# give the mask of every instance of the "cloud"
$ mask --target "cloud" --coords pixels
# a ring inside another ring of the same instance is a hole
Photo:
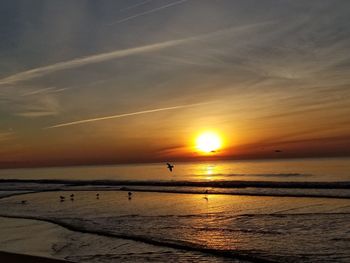
[[[26,112],[22,112],[15,114],[18,116],[32,118],[41,117],[57,115],[57,112],[55,111],[28,111]]]
[[[149,52],[153,52],[159,50],[180,45],[198,40],[204,40],[211,37],[217,37],[224,34],[236,32],[239,33],[245,33],[251,30],[274,23],[273,21],[265,21],[263,22],[256,23],[240,26],[230,27],[212,32],[191,37],[167,41],[143,46],[103,53],[56,63],[46,66],[36,68],[14,74],[4,78],[0,79],[0,85],[8,85],[15,84],[19,82],[41,77],[51,73],[79,67],[86,65],[94,64],[115,59]]]
[[[7,132],[1,131],[0,132],[0,142],[7,141],[11,139],[13,137],[14,133],[15,132],[9,131],[5,131]]]
[[[27,92],[21,95],[24,96],[28,96],[41,94],[56,93],[61,92],[69,89],[67,88],[58,88],[58,89],[54,87],[48,87],[46,88],[38,89]]]
[[[139,7],[148,3],[154,0],[145,0],[145,1],[132,5],[129,6],[120,10],[121,12],[133,9]]]
[[[153,13],[157,12],[164,9],[177,5],[181,4],[188,1],[189,0],[180,0],[166,5],[155,8],[147,11],[136,14],[120,20],[113,22],[107,25],[114,25],[126,22],[127,21],[134,19],[138,17]]]
[[[179,109],[193,107],[209,104],[211,102],[206,102],[208,103],[199,103],[193,104],[181,105],[170,107],[160,108],[154,109],[135,112],[122,114],[107,116],[95,118],[80,120],[72,122],[58,124],[51,126],[45,128],[45,129],[49,129],[62,127],[75,125],[80,124],[105,120],[112,119],[127,117],[132,116],[146,114],[164,111],[174,110]]]
[[[189,38],[187,39],[174,40],[153,44],[144,46],[109,52],[99,54],[90,56],[57,63],[46,66],[33,69],[25,71],[0,79],[0,84],[13,84],[22,81],[29,80],[49,74],[55,72],[79,67],[84,65],[97,63],[114,59],[147,52],[150,52],[164,48],[175,46],[189,41],[194,38]]]

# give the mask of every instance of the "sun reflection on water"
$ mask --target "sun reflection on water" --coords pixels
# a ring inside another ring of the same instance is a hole
[[[212,164],[199,164],[197,165],[196,165],[194,173],[195,174],[201,177],[206,180],[218,180],[222,172],[220,165]]]

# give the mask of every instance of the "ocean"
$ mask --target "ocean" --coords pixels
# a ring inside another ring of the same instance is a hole
[[[50,240],[51,244],[44,252],[50,256],[80,262],[266,262],[350,262],[350,158],[345,158],[318,159],[270,160],[248,161],[229,161],[194,163],[175,163],[174,171],[170,172],[164,163],[151,164],[64,167],[0,170],[0,250],[14,250],[21,243],[32,243],[33,249],[26,248],[27,252],[35,254],[42,246],[34,244]]]

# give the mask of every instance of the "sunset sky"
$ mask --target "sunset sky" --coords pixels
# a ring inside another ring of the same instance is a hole
[[[266,158],[350,156],[350,0],[302,0],[147,0],[92,1],[29,1],[3,0],[0,9],[0,167],[147,162],[181,160]],[[218,133],[223,141],[221,149],[206,155],[199,152],[194,146],[197,136],[206,131]]]

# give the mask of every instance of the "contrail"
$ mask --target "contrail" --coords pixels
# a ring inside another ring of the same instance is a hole
[[[57,63],[46,66],[33,69],[25,71],[0,79],[0,84],[11,84],[15,83],[19,81],[29,80],[35,78],[43,76],[50,73],[59,71],[78,67],[84,65],[97,63],[114,59],[142,53],[149,52],[165,48],[174,46],[190,41],[194,39],[193,37],[184,39],[172,40],[154,44],[144,46],[109,52],[99,54],[90,56]]]
[[[145,0],[145,1],[129,6],[120,10],[121,12],[125,11],[141,6],[146,4],[154,0]]]
[[[264,26],[273,22],[268,21],[267,22],[263,22],[235,27],[231,27],[224,29],[208,33],[186,38],[172,40],[148,45],[103,53],[98,54],[85,57],[78,58],[32,69],[14,74],[4,78],[0,79],[0,85],[13,84],[22,81],[30,80],[36,78],[41,77],[54,72],[75,68],[86,65],[93,64],[124,57],[155,51],[199,40],[204,40],[214,36],[218,36],[222,34],[247,31],[255,28]]]
[[[172,6],[181,4],[188,1],[189,0],[182,0],[178,1],[156,8],[140,13],[136,14],[120,20],[116,21],[112,23],[106,25],[112,26],[111,25],[119,24],[130,20],[131,20],[138,17],[146,15],[152,13],[168,8]]]
[[[129,113],[114,115],[101,117],[89,119],[75,121],[73,122],[63,123],[43,128],[45,129],[49,129],[62,127],[69,126],[86,123],[91,122],[106,120],[111,119],[121,118],[130,116],[139,115],[164,111],[174,110],[177,109],[193,107],[203,105],[211,103],[209,102],[205,103],[200,103],[183,105],[161,108],[154,109],[141,111]]]

